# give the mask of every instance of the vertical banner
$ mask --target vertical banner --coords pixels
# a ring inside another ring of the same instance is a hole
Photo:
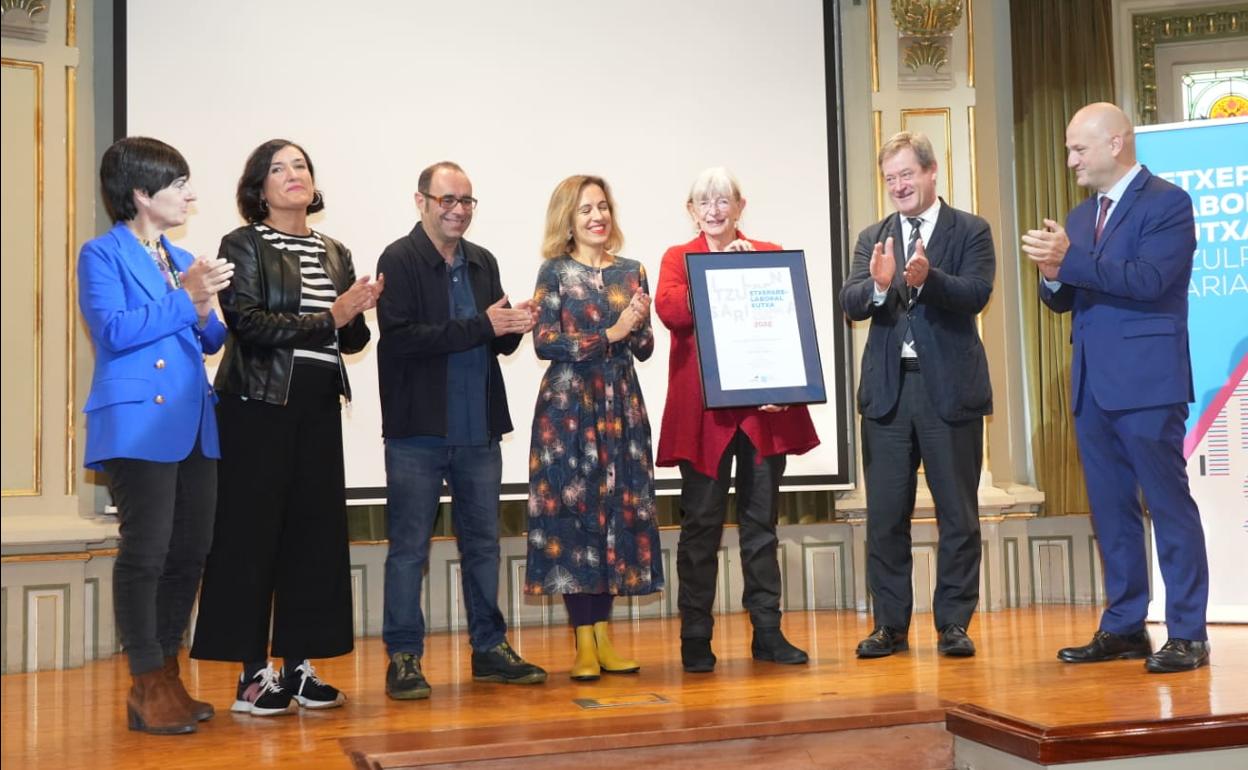
[[[1248,475],[1248,217],[1248,118],[1236,118],[1141,127],[1137,128],[1138,158],[1151,172],[1185,189],[1192,197],[1197,233],[1197,244],[1189,290],[1189,330],[1195,397],[1187,424],[1184,450],[1193,497],[1200,508],[1210,563],[1209,622],[1248,622]],[[1165,588],[1154,558],[1149,620],[1164,620]]]

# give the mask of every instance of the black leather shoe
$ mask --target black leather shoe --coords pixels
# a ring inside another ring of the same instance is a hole
[[[1079,647],[1069,647],[1060,649],[1057,656],[1061,661],[1072,663],[1099,662],[1120,659],[1135,659],[1148,657],[1152,653],[1151,640],[1147,630],[1143,630],[1127,635],[1120,635],[1100,630],[1096,631],[1090,643]]]
[[[1207,641],[1195,641],[1171,638],[1156,652],[1146,658],[1146,669],[1153,673],[1173,673],[1193,670],[1209,664],[1209,645]]]
[[[713,671],[717,660],[711,649],[709,638],[690,637],[681,639],[681,657],[684,670],[690,673],[707,673]]]
[[[940,654],[952,657],[970,657],[975,655],[976,649],[974,644],[963,627],[955,624],[947,624],[940,632],[937,649]]]
[[[754,628],[752,647],[752,656],[755,660],[772,662],[791,665],[804,664],[808,662],[808,657],[807,653],[791,644],[784,636],[780,628]]]
[[[858,658],[874,658],[885,657],[908,649],[907,633],[898,631],[886,626],[877,626],[871,634],[857,645],[856,654]]]

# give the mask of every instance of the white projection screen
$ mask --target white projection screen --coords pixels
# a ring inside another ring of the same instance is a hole
[[[326,0],[118,0],[117,107],[125,134],[155,136],[177,147],[189,162],[198,199],[193,217],[170,237],[194,253],[216,254],[221,236],[243,223],[234,204],[237,181],[249,151],[270,137],[293,139],[308,150],[327,206],[310,224],[351,248],[358,274],[371,273],[384,246],[409,232],[419,217],[413,199],[419,170],[438,160],[454,160],[466,169],[480,202],[467,238],[490,249],[499,260],[504,287],[514,302],[533,292],[546,205],[556,182],[573,173],[605,176],[617,199],[616,222],[626,237],[622,254],[644,262],[654,291],[664,250],[695,234],[684,205],[691,181],[706,166],[726,165],[740,178],[747,204],[741,226],[747,235],[805,251],[829,402],[810,407],[822,445],[789,461],[784,488],[836,488],[849,483],[846,330],[836,298],[845,252],[838,65],[833,4],[810,0],[633,0],[613,3],[578,0],[474,0],[460,3],[389,0],[355,4]],[[347,362],[355,400],[343,411],[348,498],[356,503],[384,501],[385,477],[375,358],[377,331],[372,312],[373,344]],[[543,368],[528,337],[515,354],[501,359],[515,431],[503,440],[504,490],[510,498],[527,494],[529,431]],[[656,348],[652,358],[637,365],[657,444],[667,384],[668,333],[655,316]],[[676,468],[659,468],[657,485],[661,493],[679,487]]]

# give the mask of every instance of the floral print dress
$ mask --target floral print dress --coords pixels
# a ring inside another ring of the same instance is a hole
[[[633,361],[649,359],[655,342],[649,320],[624,340],[609,344],[606,333],[639,288],[648,293],[648,284],[642,263],[618,257],[599,270],[565,256],[545,261],[539,273],[534,298],[541,314],[533,334],[538,357],[551,361],[538,392],[531,440],[526,593],[642,595],[661,590],[664,584],[653,490],[653,461],[650,426]]]

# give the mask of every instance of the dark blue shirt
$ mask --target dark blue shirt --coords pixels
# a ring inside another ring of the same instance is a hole
[[[447,355],[447,434],[445,438],[425,435],[412,438],[419,445],[427,447],[460,446],[481,446],[489,443],[486,419],[486,390],[489,360],[489,352],[486,345],[479,346]],[[478,313],[469,276],[469,272],[462,246],[457,246],[453,262],[447,267],[451,320],[474,318]]]

